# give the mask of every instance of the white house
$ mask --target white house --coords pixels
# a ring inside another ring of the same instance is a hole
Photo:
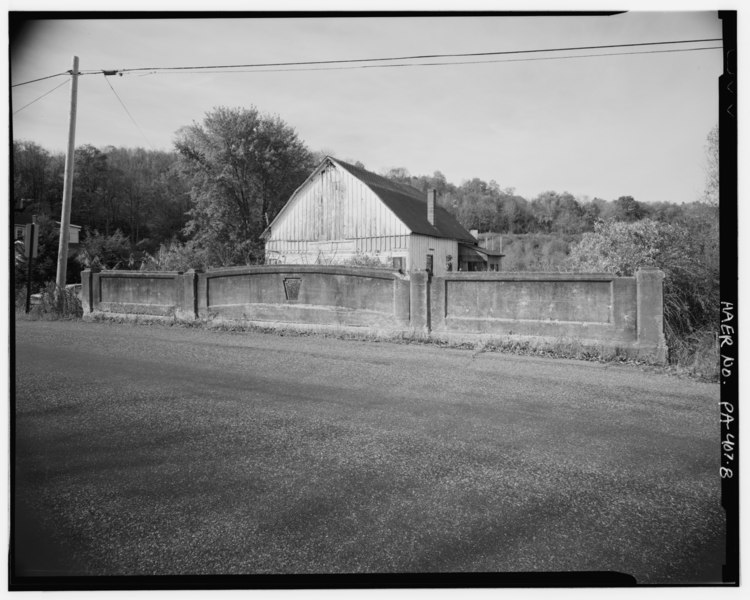
[[[488,255],[487,250],[478,248],[476,239],[458,223],[452,215],[436,204],[435,191],[424,193],[410,186],[396,183],[385,178],[329,156],[325,158],[309,177],[294,193],[263,234],[265,240],[266,262],[270,264],[345,264],[364,257],[406,271],[430,269],[437,277],[454,270],[487,270],[492,265],[499,265],[499,253]]]

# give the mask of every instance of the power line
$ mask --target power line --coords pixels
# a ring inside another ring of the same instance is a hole
[[[133,123],[147,142],[149,146],[153,149],[153,146],[148,138],[133,117],[127,108],[122,100],[119,96],[107,77],[105,77],[105,80],[108,85]]]
[[[40,100],[46,96],[50,94],[59,88],[67,84],[70,81],[66,80],[60,84],[35,99],[17,110],[13,112],[14,115],[20,112],[29,106]]]
[[[410,56],[316,61],[303,61],[225,65],[188,66],[178,67],[142,67],[106,70],[89,70],[81,71],[79,75],[103,74],[106,76],[143,71],[154,73],[166,71],[214,71],[220,69],[243,69],[273,67],[288,67],[393,61],[492,56],[604,49],[710,42],[722,41],[722,37],[702,39],[681,40],[571,47],[467,53],[414,55]],[[463,62],[455,61],[450,63],[416,63],[393,65],[377,65],[369,67],[408,66],[463,64],[478,64],[479,61],[473,62]],[[11,87],[16,87],[71,73],[68,71],[47,76],[12,85]],[[616,53],[614,54],[598,54],[589,56],[602,56],[637,53]],[[695,48],[689,50],[715,49],[719,47]],[[480,61],[484,62],[514,62],[512,61]],[[581,55],[564,58],[590,57]],[[354,68],[367,68],[366,64]],[[541,60],[553,59],[556,57],[549,57]],[[324,69],[308,69],[312,70],[326,70]],[[285,69],[291,71],[298,69]]]
[[[143,67],[106,70],[91,70],[81,71],[78,75],[104,74],[110,75],[141,71],[150,71],[154,72],[163,71],[233,69],[290,66],[308,66],[317,65],[391,61],[402,60],[419,60],[441,58],[453,58],[553,52],[649,46],[723,41],[720,37],[706,39],[680,40],[638,43],[539,49],[484,52],[474,53],[437,54],[390,57],[317,61],[305,61],[227,65],[188,66],[180,67]],[[11,87],[16,87],[71,73],[68,71],[12,85]]]
[[[722,49],[721,45],[712,47],[628,52],[587,54],[562,56],[490,60],[478,61],[463,61],[416,63],[400,63],[376,65],[364,65],[333,67],[307,68],[271,69],[237,70],[203,70],[171,72],[162,74],[198,74],[217,73],[221,74],[230,73],[266,73],[289,72],[322,71],[363,69],[384,68],[396,68],[426,66],[443,66],[477,64],[491,64],[500,63],[556,60],[618,56],[666,53],[674,53],[718,49]],[[158,74],[158,70],[147,73],[143,73],[141,77]]]
[[[290,66],[300,66],[353,63],[390,61],[401,60],[417,60],[441,58],[453,58],[521,54],[619,48],[675,44],[696,43],[722,41],[721,38],[665,41],[638,43],[554,48],[470,53],[417,55],[411,56],[315,61],[305,61],[227,65],[188,66],[176,67],[147,67],[127,68],[107,71],[106,74],[110,74],[143,71],[170,71],[203,69],[208,70]],[[80,73],[84,75],[106,73],[101,70],[91,70]]]
[[[63,72],[35,79],[20,83],[11,85],[12,88],[48,79],[64,75],[69,75],[71,74],[70,70],[65,72]]]

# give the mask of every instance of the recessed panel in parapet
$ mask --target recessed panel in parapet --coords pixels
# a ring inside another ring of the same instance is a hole
[[[285,278],[283,281],[284,285],[286,300],[289,301],[297,301],[299,296],[299,292],[301,283],[301,278]]]

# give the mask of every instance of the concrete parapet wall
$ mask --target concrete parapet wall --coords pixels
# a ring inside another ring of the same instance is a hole
[[[467,334],[502,341],[515,341],[526,338],[550,343],[574,342],[603,351],[616,352],[660,362],[666,361],[666,347],[663,334],[662,272],[641,270],[633,277],[618,277],[604,273],[527,273],[468,272],[447,274],[431,281],[431,334],[435,337],[450,339],[465,339]]]
[[[197,286],[199,316],[203,318],[282,323],[292,323],[371,327],[390,329],[407,327],[409,318],[408,295],[409,282],[397,271],[389,269],[368,269],[328,266],[279,266],[270,266],[221,269],[199,274]]]
[[[467,332],[481,334],[542,336],[630,342],[636,339],[636,309],[635,278],[618,278],[608,274],[536,273],[457,273],[434,279],[431,308],[433,332]]]
[[[184,293],[180,285],[183,274],[176,272],[157,272],[111,271],[98,272],[84,271],[82,275],[82,291],[84,310],[88,307],[90,312],[95,312],[122,314],[137,314],[163,316],[172,316],[179,312],[184,302]]]
[[[425,270],[405,275],[389,269],[330,266],[276,265],[219,269],[206,272],[168,273],[111,271],[99,273],[84,271],[81,278],[84,313],[146,315],[184,320],[236,321],[277,326],[299,325],[333,329],[363,328],[375,331],[401,331],[443,339],[540,340],[550,342],[564,340],[661,362],[667,358],[663,332],[662,273],[657,270],[639,270],[633,278],[600,273],[536,273],[460,272],[432,278]]]

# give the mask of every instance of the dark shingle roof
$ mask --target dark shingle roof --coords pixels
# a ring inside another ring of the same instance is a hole
[[[473,237],[448,211],[436,204],[435,210],[435,225],[431,225],[427,219],[427,194],[407,185],[397,183],[368,171],[332,157],[328,157],[366,185],[380,198],[413,233],[441,238],[455,239],[472,243],[477,243]]]

